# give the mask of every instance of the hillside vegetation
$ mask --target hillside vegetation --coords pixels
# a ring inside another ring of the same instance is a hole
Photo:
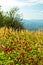
[[[33,32],[26,30],[17,31],[16,29],[16,31],[11,28],[9,29],[6,27],[7,28],[3,27],[1,28],[0,29],[0,65],[43,65],[43,31],[39,31]]]

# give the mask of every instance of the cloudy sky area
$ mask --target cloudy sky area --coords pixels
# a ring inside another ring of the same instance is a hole
[[[21,11],[23,14],[23,18],[26,19],[43,19],[43,0],[0,0],[0,6],[1,4],[4,9],[5,10],[6,10],[12,7],[19,7]]]

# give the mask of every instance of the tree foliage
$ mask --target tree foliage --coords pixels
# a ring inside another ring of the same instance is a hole
[[[15,29],[23,29],[24,28],[22,23],[20,21],[22,20],[20,15],[18,11],[20,10],[17,8],[13,8],[9,10],[10,11],[5,12],[0,9],[0,27],[5,26],[9,28],[11,27]]]

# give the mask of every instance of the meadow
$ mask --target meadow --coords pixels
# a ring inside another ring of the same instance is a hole
[[[7,28],[4,27],[0,28],[0,65],[43,65],[43,31],[38,30],[40,31],[31,31],[25,30],[17,31],[16,29],[16,31],[11,28],[9,29],[6,27]]]

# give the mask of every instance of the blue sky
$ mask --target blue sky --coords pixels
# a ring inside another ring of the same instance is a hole
[[[37,20],[43,19],[43,0],[0,0],[0,5],[2,5],[3,9],[6,10],[10,9],[12,7],[19,7],[21,12],[22,12],[24,20],[25,19],[29,19],[27,20],[31,19],[29,20],[33,19],[37,19],[35,20],[39,19]]]

